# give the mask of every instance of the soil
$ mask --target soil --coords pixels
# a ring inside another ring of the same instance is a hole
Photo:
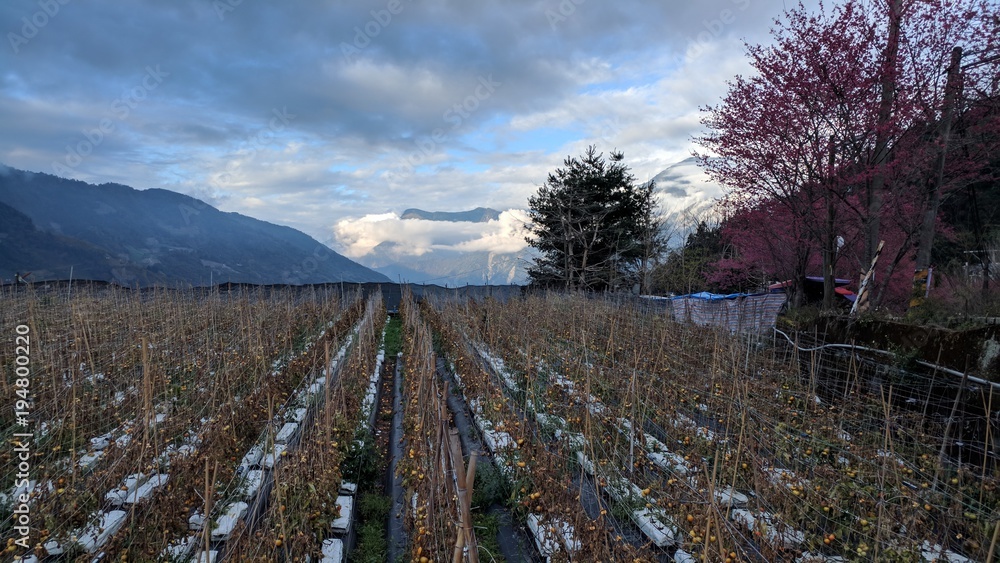
[[[479,452],[481,456],[478,463],[493,463],[493,458],[487,453],[474,426],[467,406],[450,375],[444,360],[439,358],[437,364],[438,375],[447,385],[447,400],[448,408],[452,412],[454,425],[459,432],[463,456],[468,456],[471,451]],[[509,511],[505,506],[494,504],[485,508],[487,513],[496,515],[500,524],[496,539],[503,556],[508,562],[525,561],[542,561],[531,546],[530,539],[523,527],[515,526]]]
[[[391,397],[391,407],[392,417],[388,441],[389,463],[386,479],[392,504],[388,518],[388,535],[389,547],[387,560],[395,562],[405,555],[407,543],[404,522],[404,517],[408,508],[401,476],[397,475],[396,466],[403,456],[403,408],[401,403],[402,391],[402,364],[401,357],[392,362],[392,378],[385,377],[383,381],[391,381],[392,393],[383,393],[383,396]]]

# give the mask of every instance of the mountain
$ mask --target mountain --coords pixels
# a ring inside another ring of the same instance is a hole
[[[430,212],[413,208],[405,210],[401,215],[400,218],[405,220],[410,219],[416,219],[447,222],[486,222],[499,219],[500,215],[499,211],[492,209],[479,207],[469,211],[459,212]]]
[[[388,278],[342,256],[302,232],[235,213],[223,212],[197,199],[163,189],[138,190],[119,184],[94,185],[49,175],[0,167],[0,279],[11,279],[16,271],[32,271],[31,280],[61,279],[74,278],[113,281],[126,285],[206,285],[210,283],[235,282],[270,284],[298,284],[332,282],[389,282]]]
[[[468,251],[451,249],[443,244],[437,245],[431,250],[419,255],[414,254],[407,244],[391,241],[383,241],[356,261],[388,276],[391,280],[415,283],[431,283],[451,286],[476,285],[498,285],[523,284],[527,282],[527,267],[531,259],[530,249],[514,252]],[[471,210],[455,212],[429,211],[418,209],[406,209],[400,216],[401,221],[430,221],[442,223],[463,223],[484,224],[501,219],[501,212],[490,208],[479,207]],[[446,225],[436,231],[443,233],[449,230]]]
[[[525,284],[527,279],[526,269],[529,258],[526,251],[515,253],[500,253],[484,251],[456,251],[437,249],[418,256],[408,255],[404,245],[388,241],[381,243],[358,261],[386,275],[391,279],[414,283],[429,283],[452,286],[475,285],[498,285]]]

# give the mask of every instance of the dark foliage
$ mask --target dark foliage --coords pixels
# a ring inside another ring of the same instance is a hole
[[[637,185],[620,152],[612,152],[607,160],[592,146],[579,158],[568,157],[564,161],[565,168],[558,168],[529,200],[532,236],[527,240],[540,254],[528,272],[532,285],[570,290],[603,291],[630,288],[642,279],[641,270],[647,262],[657,226],[653,183]]]

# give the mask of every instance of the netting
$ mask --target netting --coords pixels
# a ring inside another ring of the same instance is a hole
[[[995,440],[997,429],[994,386],[962,380],[940,370],[915,370],[902,359],[886,362],[883,354],[865,355],[864,350],[817,347],[818,342],[790,342],[780,336],[749,337],[682,325],[626,307],[577,298],[550,297],[445,307],[445,315],[461,320],[466,337],[496,353],[524,391],[517,398],[523,411],[542,412],[556,420],[546,431],[584,437],[568,449],[582,452],[581,463],[594,465],[593,476],[619,508],[619,517],[643,526],[635,511],[645,508],[677,534],[679,549],[714,560],[753,558],[771,560],[808,553],[818,557],[842,556],[850,559],[911,560],[966,556],[985,559],[998,515]]]

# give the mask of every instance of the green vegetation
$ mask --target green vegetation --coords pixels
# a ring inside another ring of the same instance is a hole
[[[358,432],[350,446],[342,466],[341,471],[345,478],[357,483],[377,483],[380,479],[383,453],[377,450],[374,438],[370,429],[365,429]]]
[[[722,288],[706,280],[713,271],[714,264],[723,258],[724,250],[720,225],[700,220],[696,227],[687,237],[684,245],[669,252],[664,262],[655,266],[651,273],[651,291],[658,294],[686,294],[701,291],[720,292],[731,288]]]
[[[511,497],[511,488],[507,480],[493,464],[484,459],[476,467],[476,475],[471,506],[485,509],[494,504],[502,504]]]
[[[380,563],[386,560],[388,548],[385,525],[391,506],[391,499],[386,495],[371,492],[361,496],[358,508],[359,512],[360,526],[358,532],[358,543],[356,548],[351,552],[350,561],[357,563]]]
[[[387,323],[385,331],[385,352],[387,358],[394,358],[402,349],[402,324],[399,316],[392,316]]]
[[[474,526],[481,561],[504,562],[506,561],[501,552],[499,543],[497,539],[500,525],[497,515],[493,514],[476,514],[473,519],[473,528]]]
[[[652,260],[658,254],[662,243],[653,183],[638,184],[625,163],[623,153],[612,151],[607,159],[591,145],[580,158],[565,158],[564,168],[556,169],[529,200],[529,211],[531,236],[528,243],[539,252],[528,272],[532,286],[597,291],[627,289],[644,281]]]

